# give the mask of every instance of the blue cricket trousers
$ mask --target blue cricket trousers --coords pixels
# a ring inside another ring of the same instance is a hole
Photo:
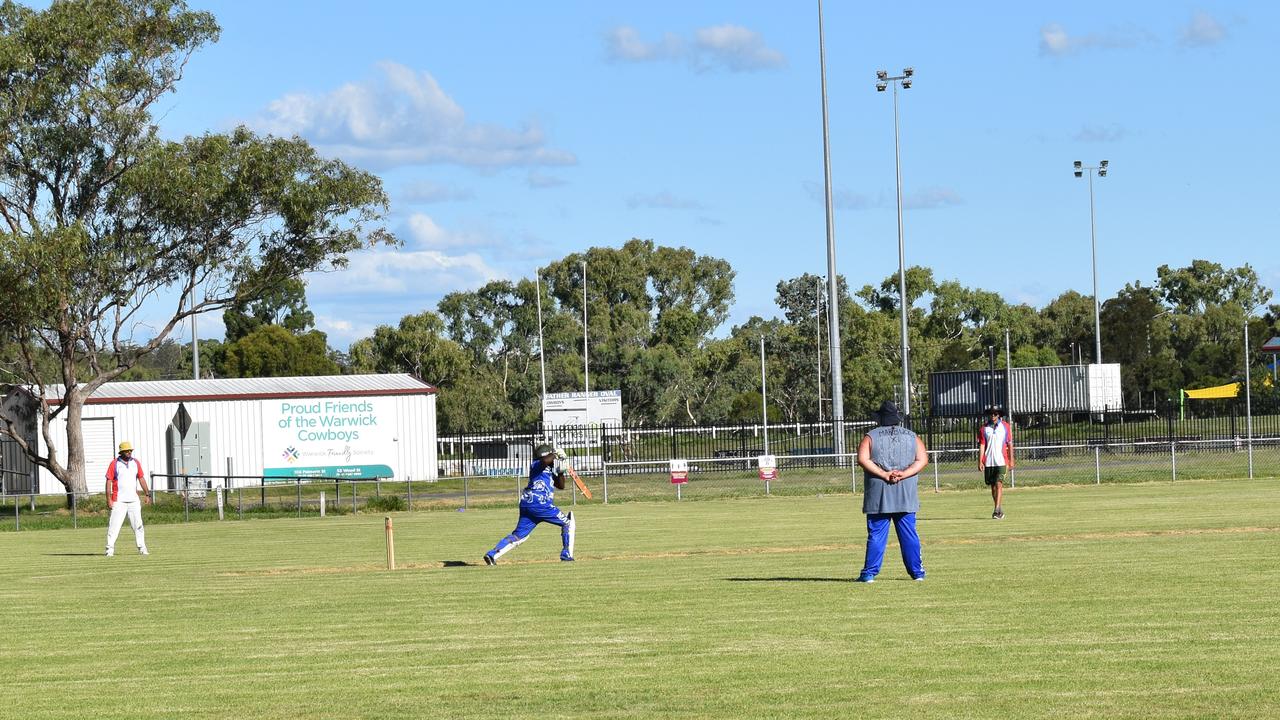
[[[925,577],[925,570],[922,563],[920,540],[916,530],[916,513],[891,513],[887,514],[866,514],[867,532],[868,532],[864,565],[861,575],[874,577],[880,572],[888,538],[889,524],[893,523],[901,550],[904,565],[909,575],[913,578]]]
[[[513,532],[499,541],[489,554],[496,559],[525,541],[529,535],[538,524],[544,522],[560,526],[561,530],[563,547],[561,554],[561,559],[572,559],[573,553],[575,523],[571,515],[567,515],[554,505],[545,505],[541,506],[521,506],[519,520]]]

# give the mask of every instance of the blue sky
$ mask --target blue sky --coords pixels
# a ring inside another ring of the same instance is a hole
[[[775,283],[806,273],[825,274],[826,254],[816,2],[371,2],[191,2],[219,18],[223,38],[192,57],[178,92],[157,107],[164,134],[174,137],[247,124],[262,132],[302,135],[327,153],[380,174],[393,201],[389,225],[405,246],[356,254],[348,271],[309,277],[309,303],[336,348],[436,304],[446,292],[474,289],[490,279],[531,278],[539,266],[593,246],[619,246],[634,236],[728,260],[737,271],[734,325],[754,315],[773,317]],[[1273,178],[1280,155],[1275,28],[1280,26],[1280,5],[1252,2],[1083,2],[1064,3],[929,3],[891,13],[891,5],[827,1],[824,8],[838,271],[856,288],[897,272],[892,95],[875,91],[875,70],[916,69],[915,85],[899,94],[907,262],[932,267],[937,278],[997,291],[1009,301],[1041,306],[1067,289],[1091,293],[1088,186],[1072,176],[1071,161],[1110,161],[1111,173],[1095,182],[1100,293],[1105,300],[1130,281],[1154,282],[1156,266],[1205,258],[1233,267],[1249,262],[1271,289],[1280,288],[1280,207]],[[202,320],[201,336],[220,336],[216,318]]]

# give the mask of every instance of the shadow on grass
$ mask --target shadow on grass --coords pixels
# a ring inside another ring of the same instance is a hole
[[[735,582],[839,582],[852,583],[853,577],[799,577],[777,576],[775,577],[736,577],[724,578],[728,581]]]
[[[441,562],[442,567],[448,568],[451,567],[467,567],[481,564],[479,563],[470,563],[466,561],[458,560],[445,560]]]

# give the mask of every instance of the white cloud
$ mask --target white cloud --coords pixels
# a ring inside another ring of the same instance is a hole
[[[665,190],[652,195],[635,195],[627,200],[628,207],[632,209],[640,208],[663,209],[702,209],[702,205],[694,200],[678,197]]]
[[[832,203],[834,208],[845,210],[862,210],[880,207],[884,204],[883,196],[876,198],[844,189],[832,188]],[[806,182],[803,187],[812,200],[825,205],[825,185],[815,182]]]
[[[627,26],[618,26],[605,34],[605,54],[610,60],[620,62],[643,62],[666,61],[684,62],[699,72],[719,67],[732,72],[750,72],[786,67],[786,58],[781,52],[768,47],[762,35],[745,27],[728,24],[697,29],[690,40],[671,33],[665,33],[660,41],[645,42],[635,29]]]
[[[1116,31],[1105,33],[1094,33],[1083,35],[1071,35],[1060,23],[1049,23],[1041,28],[1040,51],[1042,55],[1064,56],[1091,49],[1114,49],[1135,47],[1142,41],[1151,39],[1149,34],[1139,30]]]
[[[525,181],[530,189],[544,189],[561,186],[568,183],[561,178],[540,173],[535,170],[530,170]]]
[[[721,65],[734,72],[743,72],[782,67],[786,66],[786,57],[780,52],[769,48],[761,35],[744,27],[732,25],[723,25],[700,29],[696,33],[696,46],[700,52],[700,61]]]
[[[1115,142],[1124,138],[1126,134],[1125,129],[1119,125],[1103,126],[1097,126],[1092,125],[1084,126],[1074,137],[1075,140],[1085,142]]]
[[[252,123],[256,128],[277,135],[301,135],[325,152],[378,170],[395,166],[448,163],[489,169],[514,166],[574,165],[577,161],[573,153],[546,147],[546,139],[541,128],[531,122],[518,129],[469,122],[463,109],[442,90],[430,73],[419,73],[395,62],[380,63],[381,78],[361,83],[349,83],[325,95],[294,93],[269,103],[265,115]]]
[[[306,277],[309,297],[314,297],[316,305],[339,298],[349,298],[357,303],[363,298],[371,296],[419,296],[433,300],[423,306],[433,306],[438,299],[449,292],[473,288],[486,282],[504,277],[503,273],[489,266],[485,260],[475,253],[451,255],[438,250],[408,251],[382,248],[356,253],[350,256],[348,267],[340,270],[310,274]]]
[[[1179,44],[1185,47],[1203,47],[1215,45],[1226,39],[1227,31],[1225,27],[1207,12],[1197,11],[1186,26],[1182,29]]]
[[[904,196],[903,203],[904,209],[934,209],[944,207],[960,205],[964,203],[963,199],[954,189],[934,187],[908,193]]]
[[[496,244],[493,239],[481,233],[452,231],[442,228],[426,213],[412,213],[406,221],[406,235],[411,238],[415,247],[423,249],[446,249],[450,248],[491,246]]]
[[[658,43],[648,43],[642,40],[635,29],[627,26],[619,26],[606,33],[606,56],[613,61],[638,62],[684,58],[686,54],[683,40],[669,32]]]
[[[475,198],[474,192],[469,189],[439,184],[431,181],[421,181],[404,186],[396,198],[403,202],[413,204],[428,204],[470,200]]]

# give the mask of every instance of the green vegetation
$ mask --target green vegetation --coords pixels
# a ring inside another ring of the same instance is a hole
[[[511,508],[394,515],[398,571],[386,572],[382,517],[369,515],[148,527],[150,558],[131,554],[127,528],[116,558],[101,558],[102,529],[0,535],[0,600],[7,611],[5,716],[33,720],[64,718],[540,718],[544,717],[693,718],[1259,718],[1280,715],[1280,622],[1275,482],[1220,481],[1016,489],[1006,495],[1007,520],[992,522],[984,491],[923,493],[920,525],[929,575],[924,584],[907,581],[892,540],[883,574],[870,586],[852,584],[862,554],[862,520],[852,496],[579,506],[578,563],[557,563],[559,534],[543,527],[493,569],[477,560],[515,520]]]

